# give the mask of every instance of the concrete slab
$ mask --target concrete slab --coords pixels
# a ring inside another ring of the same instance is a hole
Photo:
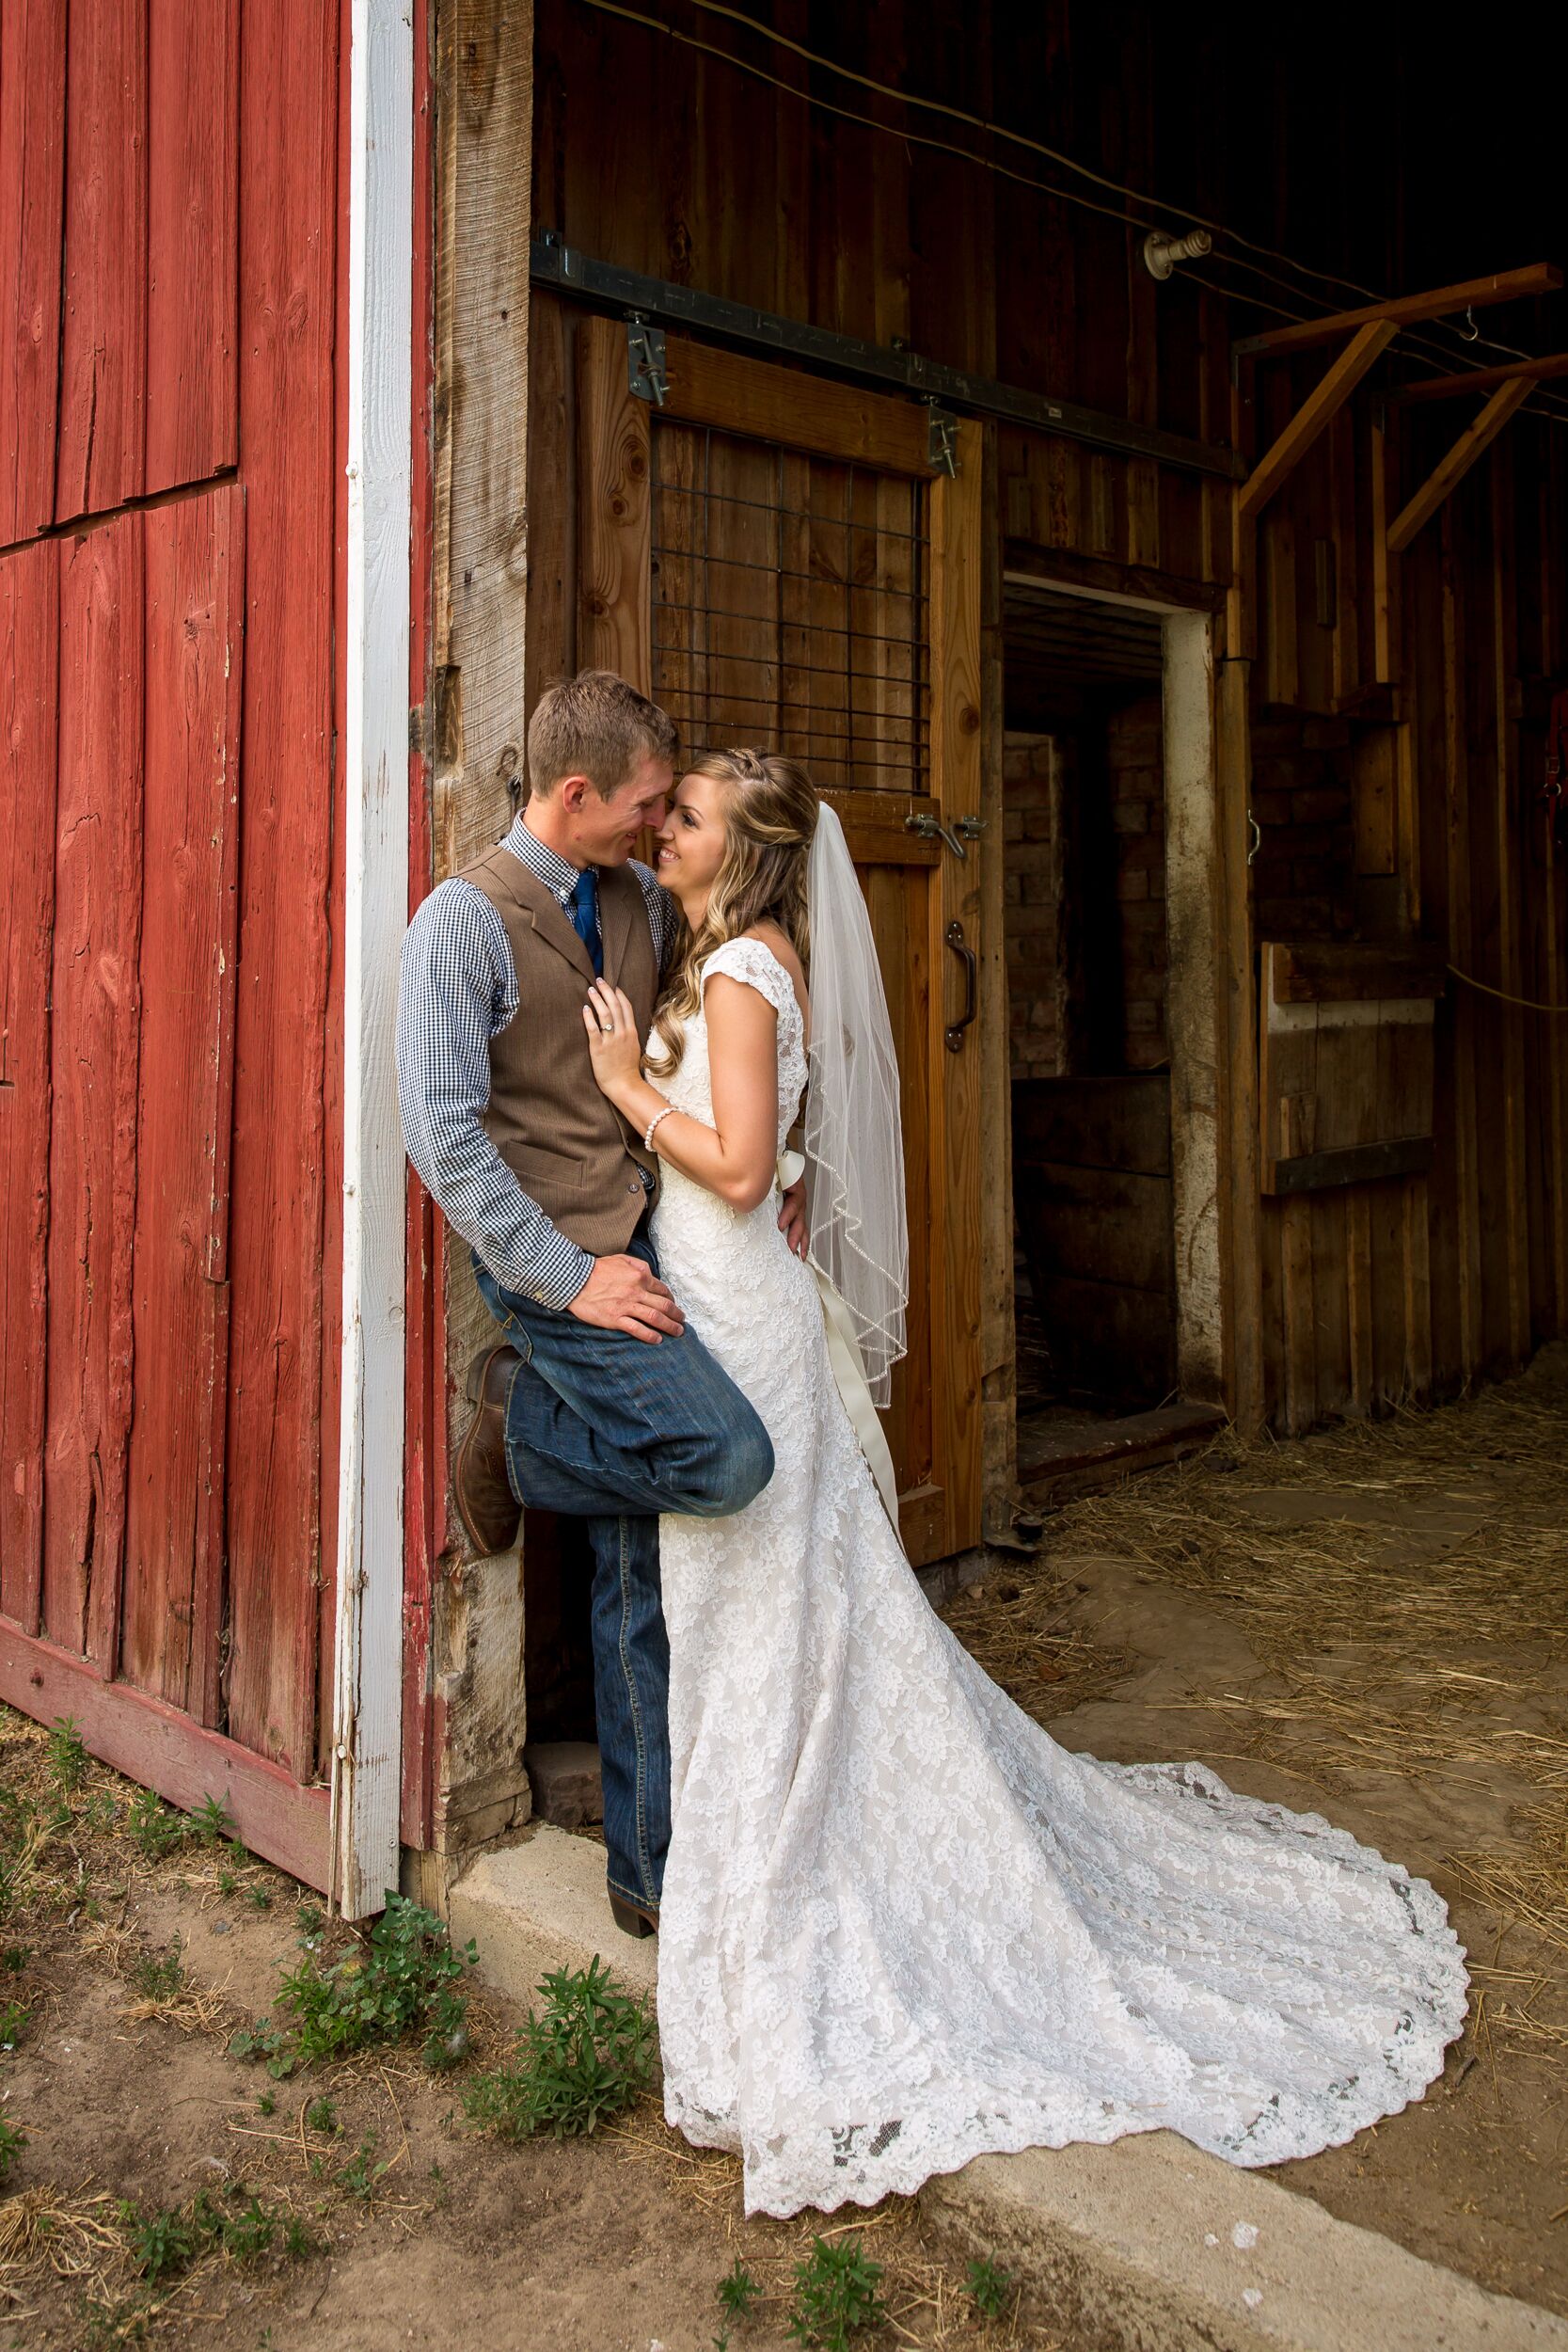
[[[983,2252],[1020,2276],[1029,2315],[1068,2334],[1076,2352],[1252,2352],[1260,2344],[1283,2352],[1568,2352],[1568,2324],[1536,2307],[1492,2294],[1373,2233],[1335,2218],[1307,2197],[1210,2157],[1164,2133],[1132,2137],[1106,2148],[1083,2146],[978,2159],[960,2172],[927,2183],[920,2201],[935,2235],[959,2259]],[[450,1920],[454,1940],[475,1939],[481,1979],[505,1996],[526,2005],[545,1973],[603,1958],[631,1990],[653,1995],[657,1982],[657,1941],[628,1939],[611,1922],[605,1893],[603,1850],[594,1842],[541,1822],[514,1843],[480,1857],[450,1889]]]
[[[480,1979],[509,1998],[527,2006],[545,1973],[557,1968],[584,1969],[597,1954],[633,1993],[653,1993],[657,1980],[657,1938],[634,1939],[616,1928],[606,1896],[604,1850],[597,1843],[544,1822],[531,1827],[516,1843],[483,1853],[451,1884],[447,1914],[454,1944],[475,1940]]]
[[[1254,2352],[1260,2344],[1284,2352],[1568,2352],[1568,2324],[1538,2307],[1493,2294],[1372,2233],[1334,2217],[1309,2199],[1203,2154],[1171,2134],[1132,2137],[1106,2147],[1081,2146],[982,2158],[925,2186],[919,2201],[936,2235],[958,2257],[985,2254],[1020,2275],[1030,2316],[1069,2333],[1075,2352]]]

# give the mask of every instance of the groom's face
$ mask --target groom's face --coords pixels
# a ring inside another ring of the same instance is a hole
[[[574,844],[590,865],[608,867],[623,865],[633,853],[645,829],[657,829],[663,823],[673,779],[670,762],[644,754],[631,774],[608,799],[584,778],[568,778],[562,793],[571,820]]]

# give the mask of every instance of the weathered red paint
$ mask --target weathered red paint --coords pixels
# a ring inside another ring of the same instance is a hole
[[[135,1197],[142,882],[143,518],[134,514],[60,544],[58,783],[53,954],[48,1352],[44,1476],[43,1626],[50,1638],[113,1676],[117,1645],[132,1375],[131,1264]]]
[[[230,1383],[229,1425],[227,1726],[231,1736],[306,1778],[315,1771],[320,1589],[332,1568],[322,1544],[322,1431],[335,1411],[323,1376],[326,1048],[332,825],[334,361],[339,47],[337,0],[280,0],[245,14],[241,67],[241,473],[246,495],[247,635],[244,704],[240,915],[230,1255]]]
[[[149,9],[149,65],[146,452],[144,487],[149,494],[214,476],[238,463],[237,225],[239,193],[238,90],[240,35],[238,0],[152,0]]]
[[[331,1675],[340,1237],[341,1008],[332,937],[342,894],[334,744],[341,688],[341,550],[333,531],[344,454],[339,137],[346,134],[344,0],[38,0],[0,15],[0,548],[53,529],[51,540],[0,555],[0,1694],[43,1717],[73,1712],[93,1749],[183,1803],[230,1785],[246,1842],[324,1884],[327,1803],[318,1784]]]
[[[50,1086],[49,982],[52,956],[57,710],[58,567],[55,548],[43,544],[0,558],[0,1613],[30,1634],[39,1625],[41,1564],[46,1329]]]
[[[66,0],[32,0],[0,12],[0,547],[24,538],[47,525],[54,513],[65,115]]]
[[[133,1306],[136,1411],[132,1434],[120,1670],[127,1679],[211,1724],[216,1711],[228,1343],[227,1267],[235,956],[244,556],[244,494],[232,485],[157,510],[147,517],[146,746],[140,1073]]]
[[[68,17],[66,183],[58,444],[55,516],[57,522],[113,509],[144,490],[147,320],[148,29],[146,8],[131,0],[71,0]]]

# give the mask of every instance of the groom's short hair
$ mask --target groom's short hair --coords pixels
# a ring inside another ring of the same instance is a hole
[[[678,727],[662,708],[613,672],[590,670],[550,685],[537,703],[528,727],[527,762],[531,796],[544,798],[567,775],[585,774],[606,799],[626,782],[644,755],[675,763],[679,746]]]

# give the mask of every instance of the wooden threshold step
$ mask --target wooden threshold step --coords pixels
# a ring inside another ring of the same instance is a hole
[[[1136,1471],[1165,1465],[1200,1449],[1226,1424],[1226,1415],[1217,1407],[1196,1405],[1177,1405],[1088,1424],[1079,1418],[1065,1423],[1047,1416],[1032,1430],[1028,1418],[1020,1418],[1017,1479],[1034,1501],[1056,1500],[1085,1492]]]

